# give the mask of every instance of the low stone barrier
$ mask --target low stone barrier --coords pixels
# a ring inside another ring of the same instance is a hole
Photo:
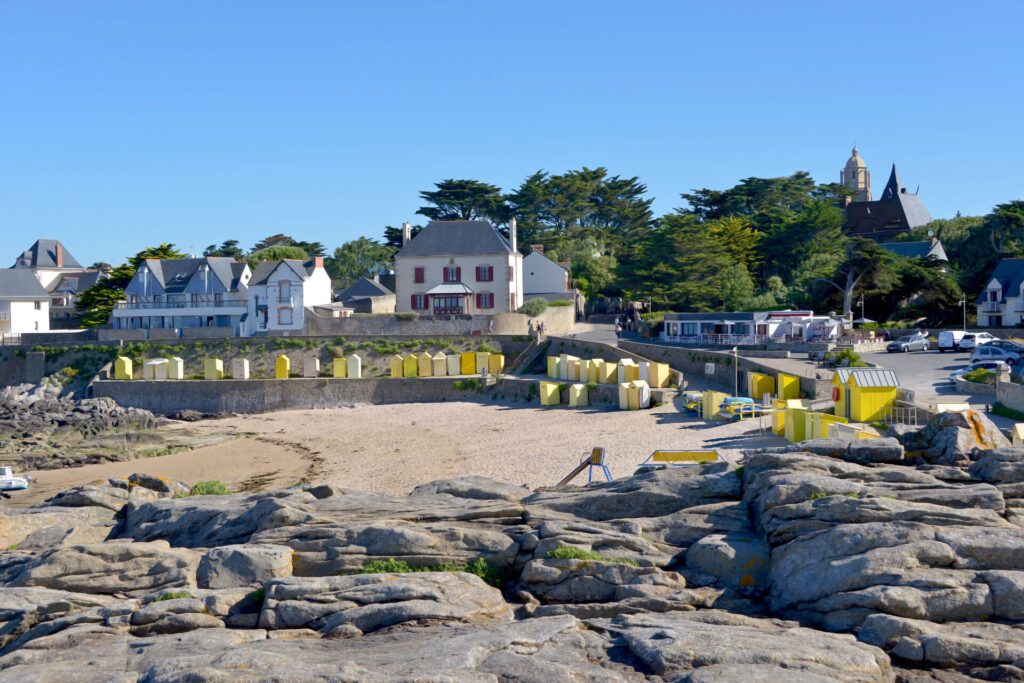
[[[961,378],[957,377],[954,382],[957,393],[962,393],[974,395],[989,396],[996,396],[996,385],[968,381]]]
[[[364,379],[295,378],[284,380],[240,380],[124,381],[98,380],[92,383],[93,397],[110,397],[120,405],[145,409],[158,414],[170,414],[185,410],[194,410],[206,414],[237,413],[251,414],[294,409],[321,409],[356,404],[379,404],[487,400],[526,401],[535,399],[537,381],[502,378],[494,384],[481,388],[473,378],[370,378]]]

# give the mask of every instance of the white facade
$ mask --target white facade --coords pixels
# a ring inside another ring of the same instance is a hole
[[[1020,288],[1013,290],[1008,289],[1003,297],[1003,284],[998,280],[994,278],[989,281],[979,298],[983,300],[976,304],[978,325],[984,327],[1020,326],[1024,320],[1024,283]]]
[[[34,301],[23,301],[5,300],[0,294],[0,334],[19,334],[29,332],[42,332],[49,331],[49,301],[45,298]]]
[[[248,289],[248,310],[246,334],[290,331],[299,333],[304,329],[306,308],[330,304],[332,296],[331,280],[324,267],[322,259],[317,258],[308,267],[300,262],[278,261],[269,273],[253,279]],[[256,267],[259,271],[263,265]]]
[[[550,259],[539,251],[533,251],[523,259],[523,277],[525,294],[569,293],[571,291],[569,273],[567,269]]]

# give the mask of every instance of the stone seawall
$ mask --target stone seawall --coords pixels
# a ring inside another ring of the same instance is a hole
[[[252,414],[282,410],[331,408],[352,404],[385,404],[482,400],[529,401],[535,394],[531,387],[537,382],[511,378],[503,379],[481,391],[458,389],[456,383],[474,378],[376,378],[362,379],[294,378],[286,380],[241,380],[125,381],[99,380],[92,384],[94,397],[111,397],[120,405],[145,409],[158,414],[169,414],[184,410],[193,410],[208,414],[227,413]]]

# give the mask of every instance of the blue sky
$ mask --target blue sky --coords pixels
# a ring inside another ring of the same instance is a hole
[[[379,237],[384,225],[417,220],[418,192],[444,177],[475,178],[512,188],[533,171],[600,166],[645,181],[660,214],[680,205],[679,193],[698,187],[724,188],[747,176],[778,176],[805,169],[820,180],[835,181],[855,141],[869,165],[876,189],[883,187],[892,160],[935,217],[985,213],[998,203],[1021,198],[1024,184],[1024,52],[1020,48],[1024,3],[1013,0],[979,2],[550,2],[188,2],[0,0],[0,257],[11,261],[38,236],[61,239],[82,262],[116,262],[150,244],[168,240],[191,251],[233,237],[247,246],[276,231],[335,246],[360,235]]]

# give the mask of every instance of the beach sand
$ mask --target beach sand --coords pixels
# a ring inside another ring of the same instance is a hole
[[[480,475],[532,488],[556,485],[595,445],[607,448],[607,463],[614,477],[630,476],[638,464],[656,449],[716,449],[728,460],[739,459],[739,450],[786,443],[778,436],[760,434],[757,420],[735,423],[711,423],[680,414],[672,404],[641,411],[620,411],[605,407],[585,409],[549,408],[520,404],[454,402],[389,405],[366,405],[324,410],[285,411],[259,415],[242,415],[190,424],[193,431],[237,435],[234,440],[186,452],[154,458],[64,470],[31,472],[39,481],[27,495],[18,496],[20,503],[35,502],[67,487],[109,476],[121,476],[138,471],[174,478],[189,483],[217,478],[234,490],[273,489],[306,482],[391,494],[406,494],[419,483],[467,475]],[[586,472],[572,483],[586,483]]]

